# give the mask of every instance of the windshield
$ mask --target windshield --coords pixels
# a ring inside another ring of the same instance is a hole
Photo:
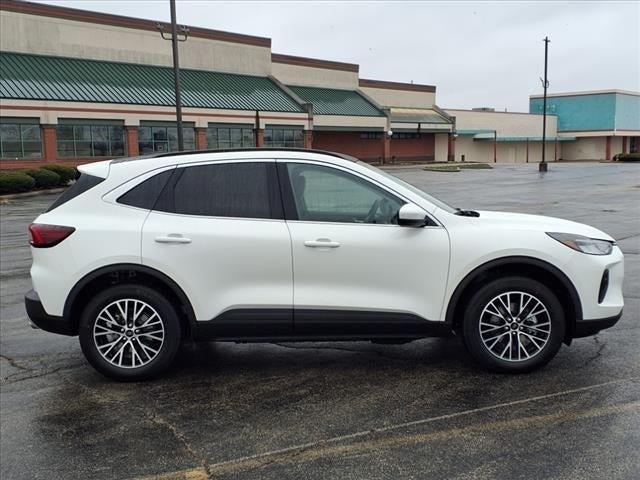
[[[438,199],[430,195],[407,182],[387,172],[362,161],[357,161],[358,164],[366,167],[371,170],[375,171],[377,173],[400,184],[422,198],[428,201],[443,210],[449,213],[456,213],[457,209]]]

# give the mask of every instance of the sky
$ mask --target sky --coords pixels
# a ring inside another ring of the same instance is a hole
[[[369,1],[243,1],[177,0],[177,23],[272,38],[272,52],[360,64],[360,78],[437,85],[437,105],[448,108],[493,107],[497,110],[528,111],[528,95],[542,93],[541,79],[544,65],[544,37],[549,35],[549,93],[606,89],[640,90],[640,1],[617,2],[613,1],[590,2],[568,1],[507,2]],[[43,3],[163,21],[169,21],[169,0],[38,0]]]

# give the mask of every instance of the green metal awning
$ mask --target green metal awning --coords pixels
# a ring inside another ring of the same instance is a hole
[[[368,116],[384,117],[384,113],[377,108],[356,91],[352,90],[346,90],[314,87],[288,86],[293,92],[305,101],[313,104],[313,114],[326,115]]]
[[[498,136],[497,141],[500,142],[520,142],[524,141],[537,142],[542,142],[542,136],[536,137],[502,137]],[[572,141],[577,139],[574,137],[546,137],[545,141],[549,142],[562,141]]]
[[[459,135],[476,135],[481,134],[490,133],[493,135],[494,130],[490,129],[457,129],[456,132]]]
[[[452,122],[448,120],[434,110],[430,109],[404,108],[391,108],[390,113],[391,122],[402,123],[415,123],[438,124],[451,124]]]
[[[0,52],[0,99],[45,100],[167,106],[174,106],[173,68],[125,63]],[[285,92],[267,77],[263,77],[187,69],[181,69],[182,101],[184,107],[242,110],[257,110],[277,112],[303,112],[302,108]]]

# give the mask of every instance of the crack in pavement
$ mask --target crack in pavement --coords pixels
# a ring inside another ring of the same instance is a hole
[[[606,341],[600,342],[598,333],[593,337],[592,337],[594,342],[598,348],[594,356],[590,357],[585,363],[586,366],[597,359],[602,356],[603,351],[606,346]]]
[[[210,464],[205,459],[200,457],[191,445],[186,436],[181,432],[173,424],[156,413],[147,411],[144,407],[133,405],[133,408],[142,413],[148,420],[156,425],[164,427],[183,445],[188,455],[195,461],[200,464],[206,476],[207,480],[214,480],[211,470]],[[112,403],[117,403],[119,400],[102,391],[100,395],[93,389],[79,382],[73,380],[61,374],[62,369],[58,369],[57,374],[62,380],[77,387],[85,392],[100,404],[106,400]]]
[[[18,364],[14,359],[5,355],[0,355],[0,358],[4,359],[13,367],[20,370],[0,379],[0,385],[5,386],[28,380],[45,376],[55,373],[61,370],[75,368],[76,368],[84,364],[80,363],[64,366],[60,366],[50,370],[42,361],[38,361],[39,366],[32,367]],[[34,374],[17,378],[16,377],[22,375],[27,372]]]
[[[0,385],[5,386],[15,384],[23,381],[41,377],[49,375],[57,372],[63,369],[63,367],[59,367],[52,370],[38,373],[37,374],[19,378],[12,380],[15,376],[20,374],[20,372],[15,373],[10,375],[4,379],[0,380]]]
[[[3,359],[9,363],[9,365],[15,368],[23,370],[31,371],[34,369],[19,364],[12,358],[5,355],[0,355],[0,358]]]
[[[184,434],[178,430],[178,428],[170,422],[161,416],[155,413],[146,412],[143,408],[143,411],[149,420],[157,425],[162,426],[169,430],[172,435],[182,444],[186,451],[193,460],[200,463],[201,466],[205,473],[208,480],[214,480],[214,478],[209,464],[205,458],[200,457]]]

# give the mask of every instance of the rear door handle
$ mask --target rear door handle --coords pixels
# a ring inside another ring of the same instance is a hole
[[[161,236],[155,237],[154,241],[158,243],[169,244],[186,244],[191,243],[191,239],[183,236],[180,234],[170,234],[166,236]]]
[[[338,242],[332,241],[329,239],[322,238],[315,240],[309,240],[304,242],[305,247],[318,248],[337,248],[342,245]]]

